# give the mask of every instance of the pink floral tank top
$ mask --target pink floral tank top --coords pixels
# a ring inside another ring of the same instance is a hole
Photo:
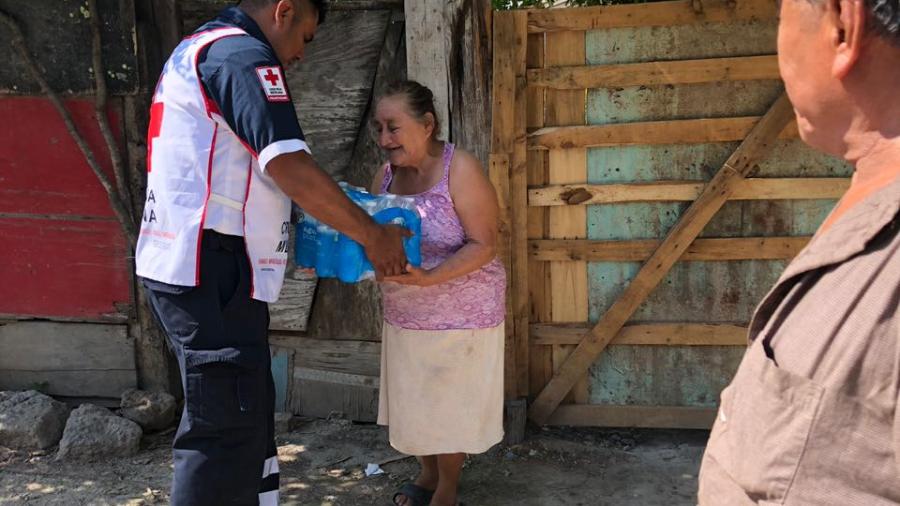
[[[438,285],[423,287],[386,283],[381,283],[385,322],[398,327],[417,330],[440,330],[495,328],[504,321],[506,281],[505,270],[501,262],[496,258],[476,271]],[[455,209],[449,190],[449,169],[455,146],[446,142],[443,157],[443,177],[434,187],[422,193],[408,196],[414,198],[421,220],[422,239],[421,243],[422,265],[423,269],[432,269],[443,262],[465,245],[466,235]],[[388,163],[381,189],[381,193],[387,193],[393,178],[392,168]]]

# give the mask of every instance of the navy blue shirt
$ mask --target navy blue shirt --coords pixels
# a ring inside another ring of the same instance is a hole
[[[209,97],[219,108],[221,114],[234,133],[257,155],[274,142],[296,139],[305,142],[287,86],[283,69],[272,47],[255,21],[238,7],[231,7],[221,12],[217,18],[200,27],[195,33],[221,28],[239,27],[250,35],[226,37],[213,42],[199,55],[198,68],[201,80]]]

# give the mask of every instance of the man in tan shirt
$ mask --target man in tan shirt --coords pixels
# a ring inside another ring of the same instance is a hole
[[[848,160],[856,168],[851,188],[805,250],[791,264],[761,304],[750,326],[750,345],[732,384],[723,391],[721,406],[701,467],[699,494],[700,505],[812,505],[871,506],[900,504],[900,412],[896,411],[900,389],[900,129],[900,0],[782,0],[778,46],[780,69],[797,116],[802,139],[814,147]]]

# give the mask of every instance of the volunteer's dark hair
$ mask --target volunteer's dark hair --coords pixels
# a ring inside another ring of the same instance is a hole
[[[318,24],[322,24],[325,20],[326,15],[328,8],[328,0],[304,0],[309,2],[318,12]],[[238,3],[243,7],[254,9],[277,3],[280,0],[242,0]],[[302,0],[293,0],[296,1],[304,1]]]
[[[421,122],[425,122],[425,117],[427,113],[431,113],[434,119],[434,129],[432,133],[432,138],[436,139],[440,132],[440,121],[437,114],[434,102],[434,96],[431,90],[417,81],[407,80],[393,82],[387,85],[385,89],[380,93],[379,99],[384,98],[398,96],[403,96],[413,116]]]

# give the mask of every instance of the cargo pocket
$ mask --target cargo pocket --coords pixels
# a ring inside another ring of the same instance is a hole
[[[824,390],[809,379],[782,370],[766,356],[759,346],[751,349],[730,386],[723,393],[722,402],[706,453],[744,490],[749,499],[762,504],[783,504],[789,491],[806,448],[807,442]]]
[[[259,347],[247,348],[230,348],[219,350],[195,350],[185,349],[186,383],[186,414],[191,431],[217,431],[252,427],[261,424],[266,392],[266,349]]]

